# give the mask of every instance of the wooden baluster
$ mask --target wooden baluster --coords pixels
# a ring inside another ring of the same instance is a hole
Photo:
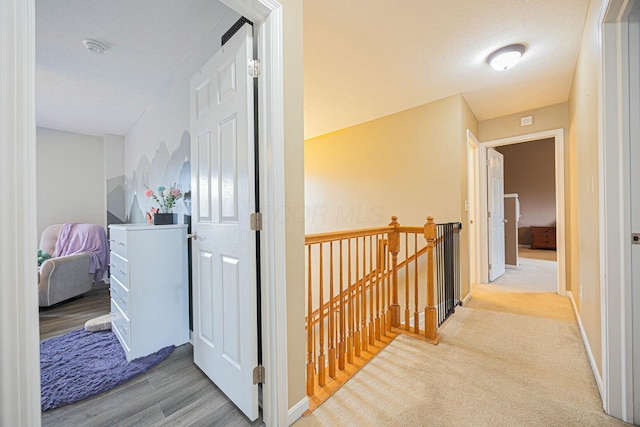
[[[369,264],[370,268],[369,281],[369,345],[375,345],[375,333],[374,310],[374,305],[375,289],[374,282],[377,282],[377,278],[374,274],[373,255],[373,236],[369,236]],[[377,269],[377,266],[374,267]]]
[[[366,289],[367,278],[366,257],[366,237],[363,237],[362,252],[363,271],[363,275],[361,283],[361,318],[362,348],[363,351],[368,351],[368,335],[367,320]]]
[[[359,251],[359,239],[355,237],[356,253],[355,251],[356,265],[355,295],[355,334],[354,338],[355,344],[355,356],[360,358],[361,352],[361,330],[360,311],[361,307],[360,302],[360,284]]]
[[[400,237],[398,229],[399,225],[397,216],[392,216],[390,226],[394,227],[394,230],[388,232],[389,247],[389,251],[391,254],[391,297],[389,301],[390,303],[390,327],[398,327],[400,323],[400,307],[398,301],[398,288],[397,265],[397,260],[400,247]]]
[[[325,367],[324,340],[325,335],[323,301],[324,297],[323,276],[323,245],[321,242],[319,245],[320,250],[319,261],[319,269],[320,273],[319,280],[319,344],[318,367],[318,384],[321,386],[325,386],[326,382]]]
[[[335,378],[336,364],[336,352],[335,339],[336,335],[335,320],[334,295],[334,273],[333,242],[329,242],[330,248],[329,252],[330,256],[329,301],[328,338],[329,374],[329,378]]]
[[[425,337],[434,344],[438,344],[440,337],[437,333],[437,313],[434,301],[435,301],[433,277],[434,266],[433,257],[433,252],[436,240],[436,225],[433,217],[429,216],[424,227],[424,236],[427,241],[427,284],[426,295],[427,303],[424,310],[425,316]]]
[[[390,247],[388,241],[387,248],[386,256],[387,262],[387,268],[388,272],[387,277],[387,301],[390,303],[391,301],[392,273],[390,269],[392,265]],[[386,313],[387,325],[387,330],[389,331],[391,330],[392,322],[391,318],[392,318],[390,309],[391,305],[389,304],[389,308]]]
[[[312,268],[311,245],[307,246],[308,252],[308,292],[307,299],[308,297],[307,326],[307,370],[306,387],[307,395],[310,396],[314,394],[315,370],[314,357],[313,352],[314,348],[313,337],[314,324],[313,319],[312,288]]]
[[[409,234],[405,232],[405,315],[405,319],[404,329],[408,331],[410,330],[410,313],[409,306],[410,302],[409,297],[410,294],[409,289],[409,248],[408,244]]]
[[[343,261],[343,251],[342,238],[339,242],[339,257],[340,261],[339,270],[339,278],[340,276],[339,285],[339,335],[338,358],[338,367],[341,371],[345,369],[346,335],[345,330],[345,313],[344,294]]]
[[[349,329],[347,341],[347,363],[353,363],[353,350],[354,343],[353,339],[354,327],[354,311],[353,299],[356,297],[353,294],[352,273],[351,266],[351,239],[349,239],[347,247],[348,255],[347,277],[348,281],[347,283],[348,287],[348,296],[347,303],[348,311]]]
[[[380,290],[382,301],[380,301],[380,335],[385,336],[387,335],[387,289],[387,285],[389,278],[387,270],[387,238],[386,240],[382,234],[380,241],[380,249],[378,253],[380,260],[382,271],[382,282],[380,285]]]
[[[420,333],[419,324],[419,299],[418,292],[419,294],[418,275],[418,258],[417,254],[418,252],[418,235],[416,232],[414,235],[414,257],[415,255],[414,264],[414,299],[415,303],[414,316],[414,333],[418,334]]]
[[[376,296],[375,307],[376,312],[375,321],[375,339],[379,341],[381,338],[381,332],[380,303],[380,289],[381,285],[380,283],[383,279],[383,273],[381,259],[380,254],[381,244],[381,240],[377,234],[376,236],[376,283],[375,298]]]

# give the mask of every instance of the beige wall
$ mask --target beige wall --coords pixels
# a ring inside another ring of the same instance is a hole
[[[45,227],[51,224],[70,222],[82,222],[99,224],[105,227],[106,204],[103,137],[98,137],[43,128],[37,128],[37,216],[38,238]]]
[[[288,398],[289,409],[306,396],[305,381],[305,354],[304,303],[305,299],[304,288],[304,219],[292,214],[304,209],[304,154],[303,83],[303,9],[302,2],[298,0],[279,0],[283,7],[284,17],[283,57],[284,65],[284,97],[285,179],[285,189],[286,207],[282,210],[286,224],[286,265],[287,295],[288,385],[289,389]]]
[[[459,128],[461,133],[460,135],[462,147],[462,153],[459,160],[462,180],[461,184],[461,214],[463,227],[461,232],[460,239],[461,273],[461,297],[463,298],[470,293],[469,264],[469,256],[468,213],[464,211],[465,202],[468,198],[468,183],[467,142],[467,129],[477,138],[479,132],[478,125],[478,121],[466,102],[463,97],[460,97],[461,105],[461,118],[462,122]]]
[[[565,183],[564,187],[565,205],[565,221],[567,225],[565,229],[566,238],[565,255],[565,264],[569,266],[573,248],[571,244],[572,232],[570,223],[571,215],[571,206],[570,202],[571,194],[569,181],[570,176],[569,127],[569,103],[562,103],[553,105],[479,122],[479,133],[478,137],[481,142],[487,142],[499,139],[530,134],[555,129],[563,129],[565,159],[564,164],[565,171],[564,175]],[[520,125],[520,118],[525,116],[532,116],[533,124],[525,127]],[[567,289],[571,289],[571,269],[567,267],[565,277]]]
[[[325,135],[307,140],[305,144],[305,199],[306,233],[315,233],[387,225],[392,215],[397,215],[402,225],[422,226],[427,215],[433,215],[437,222],[467,222],[463,204],[466,197],[466,128],[477,131],[477,122],[460,94]],[[462,297],[469,292],[466,229],[461,237]]]
[[[569,101],[569,117],[570,127],[569,150],[571,162],[570,186],[571,190],[569,223],[571,232],[572,257],[569,264],[572,278],[571,288],[579,308],[580,315],[598,370],[602,373],[602,358],[599,270],[599,241],[598,134],[598,70],[599,50],[597,32],[599,11],[603,0],[595,0],[590,3]]]
[[[530,226],[556,226],[555,187],[555,141],[552,137],[547,139],[497,147],[496,150],[504,155],[504,194],[517,193],[519,197],[521,215],[518,226],[518,243],[524,245],[531,245],[531,239]]]

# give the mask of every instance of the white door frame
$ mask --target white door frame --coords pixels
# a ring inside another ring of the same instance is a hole
[[[479,178],[478,174],[479,168],[479,141],[471,131],[467,129],[467,165],[468,171],[467,175],[468,179],[467,184],[467,205],[468,219],[467,230],[469,230],[469,277],[471,285],[481,283],[480,274],[481,270],[479,264],[481,250],[480,245],[479,221],[478,217],[479,209]]]
[[[480,193],[479,226],[480,236],[482,244],[480,254],[481,278],[484,283],[488,283],[488,249],[486,244],[488,240],[487,211],[487,176],[486,153],[488,148],[514,144],[550,138],[555,138],[555,187],[556,209],[556,231],[558,262],[557,277],[557,294],[566,296],[566,284],[565,233],[564,161],[564,129],[555,129],[553,130],[545,131],[484,142],[480,143],[479,164],[479,171]]]
[[[3,326],[0,330],[0,425],[40,426],[39,322],[36,286],[24,286],[37,281],[33,258],[36,248],[35,87],[35,0],[3,0],[0,4],[0,129],[0,160],[3,173],[0,177],[7,208],[0,218],[3,235],[0,256],[0,322]],[[286,293],[285,222],[275,220],[277,210],[285,205],[284,178],[283,7],[275,0],[219,0],[253,22],[258,43],[258,55],[262,63],[262,73],[259,79],[260,102],[259,106],[260,176],[261,210],[267,220],[263,227],[261,242],[261,257],[263,362],[267,380],[263,386],[263,420],[267,426],[288,424],[287,352],[282,350],[287,348]]]
[[[630,97],[629,53],[632,47],[637,51],[638,46],[629,46],[628,15],[636,0],[605,0],[599,15],[599,38],[602,48],[598,69],[599,123],[600,216],[600,270],[602,357],[602,398],[605,412],[629,422],[634,421],[633,394],[633,334],[631,255],[630,237],[631,229],[630,166],[629,159],[631,127],[633,123],[630,110],[630,102],[638,102],[637,97]]]

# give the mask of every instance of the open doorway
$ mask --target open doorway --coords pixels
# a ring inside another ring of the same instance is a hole
[[[496,147],[495,150],[503,155],[504,163],[504,181],[505,273],[490,283],[502,288],[528,292],[557,292],[557,256],[555,174],[555,156],[554,137]]]
[[[552,130],[480,143],[479,154],[479,167],[476,174],[479,184],[479,189],[487,189],[487,174],[482,171],[487,171],[487,149],[492,148],[506,147],[523,143],[542,140],[550,140],[553,145],[554,158],[553,167],[555,197],[555,246],[557,253],[557,267],[555,272],[556,280],[555,292],[563,296],[566,290],[565,275],[564,242],[565,229],[564,218],[565,205],[564,196],[564,174],[563,129]],[[488,249],[488,218],[487,211],[488,203],[486,190],[478,190],[479,209],[477,217],[478,227],[477,237],[480,242],[478,253],[473,255],[478,259],[480,283],[488,283],[489,272],[488,265],[489,256]],[[533,176],[529,179],[533,184],[537,177]]]
[[[8,424],[17,425],[22,420],[35,425],[39,415],[39,367],[37,361],[37,300],[35,291],[25,291],[24,282],[35,282],[35,269],[26,254],[35,253],[36,242],[35,235],[35,115],[33,59],[35,55],[35,41],[33,36],[34,2],[9,2],[0,14],[1,27],[10,48],[1,50],[2,62],[9,72],[0,84],[3,93],[11,93],[15,108],[2,110],[3,123],[10,123],[8,135],[2,147],[3,159],[14,159],[15,167],[2,167],[9,182],[19,183],[20,202],[13,203],[17,208],[3,216],[4,224],[12,224],[14,229],[8,236],[9,243],[20,241],[20,250],[12,251],[6,263],[16,267],[2,270],[10,277],[16,276],[18,280],[6,280],[13,285],[5,287],[0,303],[5,319],[16,325],[14,334],[2,334],[2,358],[17,368],[3,370],[2,381],[4,390],[13,390],[9,393],[1,392],[4,409],[11,407],[11,411],[3,411]],[[284,179],[282,179],[284,158],[283,109],[282,7],[278,2],[258,0],[244,1],[224,1],[255,24],[259,40],[258,55],[265,60],[262,69],[264,77],[257,82],[262,95],[258,112],[260,119],[260,150],[266,154],[261,160],[260,174],[268,178],[261,181],[261,193],[266,193],[264,213],[273,219],[277,207],[284,206]],[[268,267],[260,272],[270,292],[264,295],[263,326],[265,332],[264,347],[264,367],[270,380],[263,389],[266,424],[276,425],[287,418],[287,383],[286,379],[287,357],[280,354],[276,357],[276,349],[287,348],[284,298],[286,285],[282,272],[286,270],[286,259],[280,255],[284,252],[284,222],[271,221],[264,226],[261,244],[265,250],[261,252]]]

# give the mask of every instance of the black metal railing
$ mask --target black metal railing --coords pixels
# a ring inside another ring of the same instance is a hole
[[[454,312],[457,305],[461,305],[460,294],[460,254],[459,233],[463,224],[457,222],[455,223],[449,223],[437,224],[437,243],[435,249],[434,259],[436,274],[436,284],[438,327]]]

